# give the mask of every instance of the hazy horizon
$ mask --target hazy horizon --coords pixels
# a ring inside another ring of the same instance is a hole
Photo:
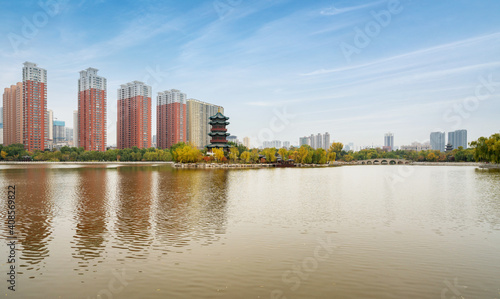
[[[42,0],[15,2],[2,1],[0,59],[3,70],[0,74],[0,87],[4,88],[22,80],[22,62],[31,61],[48,71],[48,109],[54,110],[54,118],[65,121],[67,127],[73,127],[72,111],[77,109],[77,84],[80,71],[90,67],[99,69],[98,75],[107,78],[108,122],[108,145],[116,144],[116,91],[121,85],[138,79],[153,87],[153,134],[156,133],[156,94],[164,90],[179,89],[190,98],[223,106],[230,123],[228,131],[239,138],[250,137],[252,142],[276,139],[297,145],[299,137],[326,132],[331,133],[331,141],[352,142],[357,146],[383,145],[384,133],[393,132],[395,146],[428,141],[430,132],[464,129],[468,130],[468,141],[499,132],[500,90],[500,20],[497,15],[500,3],[493,1],[402,1],[288,1],[282,0],[238,1],[220,0],[179,2],[169,1]]]

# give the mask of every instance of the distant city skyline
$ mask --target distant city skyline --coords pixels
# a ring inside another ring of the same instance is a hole
[[[78,72],[89,67],[97,68],[102,76],[108,79],[107,145],[116,144],[117,126],[116,91],[123,82],[142,81],[151,86],[153,93],[173,89],[183,90],[193,98],[226,107],[225,114],[231,118],[230,131],[239,136],[247,136],[258,144],[273,140],[290,140],[296,146],[299,137],[315,132],[332,131],[331,141],[352,142],[360,147],[375,144],[381,145],[380,136],[390,131],[397,137],[395,146],[429,141],[429,132],[453,131],[464,128],[468,130],[468,141],[499,132],[500,124],[496,111],[500,111],[500,101],[496,100],[500,92],[499,58],[500,38],[499,2],[472,2],[399,1],[387,24],[373,17],[387,9],[387,1],[354,1],[334,3],[330,1],[235,1],[223,12],[216,9],[213,1],[166,2],[157,0],[121,3],[110,1],[57,1],[55,7],[46,7],[43,1],[28,0],[19,2],[4,2],[0,13],[4,42],[0,44],[0,87],[5,88],[23,80],[19,70],[24,61],[33,61],[48,71],[47,94],[48,108],[69,127],[75,128],[71,116],[78,106]],[[52,10],[46,22],[29,35],[25,28],[35,15]],[[356,35],[375,21],[380,31],[364,40],[364,45],[356,44]],[[346,54],[344,45],[350,45],[354,52]],[[109,21],[109,12],[113,12],[113,22]],[[157,132],[154,120],[152,131]]]

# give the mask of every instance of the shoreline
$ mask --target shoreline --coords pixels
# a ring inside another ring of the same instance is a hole
[[[399,166],[397,165],[384,165],[380,164],[370,165],[364,165],[358,164],[358,161],[354,162],[349,162],[337,161],[330,164],[306,164],[296,163],[294,167],[277,167],[273,164],[263,164],[259,163],[255,164],[221,163],[180,163],[169,161],[168,162],[162,161],[126,161],[122,162],[118,161],[114,162],[106,161],[93,162],[83,161],[71,161],[59,162],[37,161],[0,161],[0,167],[3,165],[31,166],[42,165],[79,165],[83,166],[87,165],[128,166],[135,166],[170,165],[174,168],[189,169],[243,169],[281,168],[323,168],[328,167],[351,166]],[[404,164],[408,166],[474,166],[483,169],[500,169],[500,164],[490,164],[478,162],[413,162],[409,164]]]

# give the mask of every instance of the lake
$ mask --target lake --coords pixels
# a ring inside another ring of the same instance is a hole
[[[138,166],[76,165],[5,165],[0,165],[2,240],[0,247],[1,287],[7,298],[401,298],[500,298],[500,172],[480,170],[467,166],[354,166],[319,168],[259,169],[175,169],[167,165]],[[17,235],[15,292],[8,290],[8,258],[7,191],[9,185],[16,185],[15,230]]]

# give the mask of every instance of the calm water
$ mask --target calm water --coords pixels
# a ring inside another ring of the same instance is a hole
[[[30,166],[20,170],[3,164],[0,169],[2,236],[6,237],[7,185],[16,185],[17,194],[18,272],[15,293],[7,290],[7,243],[3,239],[0,245],[1,295],[14,298],[403,298],[500,298],[500,172],[477,171],[474,167],[404,166],[359,166],[318,169],[204,170],[178,170],[165,166],[124,167]]]

